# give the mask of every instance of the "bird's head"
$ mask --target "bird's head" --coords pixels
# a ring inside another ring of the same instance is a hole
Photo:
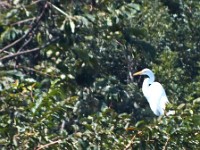
[[[151,83],[152,82],[156,79],[155,78],[154,74],[150,69],[146,68],[133,74],[133,76],[142,75],[147,75],[150,79]]]
[[[142,75],[148,75],[152,73],[152,71],[150,69],[146,68],[133,74],[133,76]]]

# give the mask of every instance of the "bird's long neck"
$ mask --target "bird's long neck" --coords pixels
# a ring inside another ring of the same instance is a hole
[[[143,82],[142,89],[143,93],[145,97],[148,97],[148,93],[149,89],[148,91],[150,83],[149,82],[149,78],[145,78]]]
[[[143,93],[145,97],[148,97],[148,93],[149,89],[148,91],[150,85],[154,82],[155,78],[154,74],[152,73],[154,72],[149,72],[148,77],[149,75],[149,78],[145,78],[143,82],[142,89]]]

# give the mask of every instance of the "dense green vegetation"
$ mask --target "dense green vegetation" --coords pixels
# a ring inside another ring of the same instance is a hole
[[[75,149],[117,149],[121,150],[136,149],[198,149],[200,144],[200,18],[200,2],[196,0],[158,0],[154,1],[144,0],[87,0],[83,1],[37,0],[15,0],[11,2],[5,0],[0,2],[0,149],[12,149],[66,149],[70,150]],[[171,102],[167,109],[176,109],[176,115],[157,117],[151,111],[147,102],[142,93],[141,88],[143,77],[133,77],[129,75],[143,68],[150,68],[155,72],[156,80],[162,83]]]

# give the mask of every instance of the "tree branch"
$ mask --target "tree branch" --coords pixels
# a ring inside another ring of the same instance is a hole
[[[163,150],[166,150],[167,149],[167,145],[170,139],[170,138],[169,136],[163,148]]]
[[[22,51],[25,46],[26,46],[33,38],[32,34],[27,41],[21,46],[17,52],[18,52]]]
[[[32,18],[30,18],[16,22],[11,24],[11,26],[18,25],[31,21],[37,18],[34,17]]]
[[[35,149],[38,150],[39,150],[47,148],[52,145],[57,144],[63,141],[60,140],[60,139],[56,141],[52,141],[52,142],[45,145],[42,145]]]
[[[138,133],[132,137],[131,141],[129,143],[124,149],[124,150],[128,150],[133,144],[134,140],[135,140],[136,136],[142,134],[142,131],[138,131]]]
[[[24,39],[33,31],[34,31],[34,29],[38,26],[38,22],[39,23],[41,19],[44,14],[47,7],[47,3],[46,3],[43,10],[40,15],[40,16],[36,18],[36,20],[32,22],[32,25],[30,30],[24,35],[23,36],[12,43],[6,46],[0,50],[0,54],[1,53],[6,50],[10,48],[18,43]]]
[[[15,53],[7,55],[1,58],[0,57],[0,61],[2,61],[6,59],[14,57],[25,54],[33,52],[38,51],[48,46],[59,39],[59,37],[57,37],[53,39],[40,47],[35,48],[28,50]]]

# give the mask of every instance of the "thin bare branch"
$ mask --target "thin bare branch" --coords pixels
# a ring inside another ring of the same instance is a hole
[[[59,37],[57,37],[53,39],[42,46],[40,47],[34,48],[30,50],[23,51],[12,54],[7,55],[1,58],[0,57],[0,61],[2,61],[6,59],[14,57],[25,54],[33,52],[38,51],[46,47],[59,39]]]
[[[47,148],[52,145],[57,144],[63,141],[59,139],[60,140],[52,141],[52,142],[45,145],[42,145],[35,149],[38,150],[39,150]]]
[[[49,2],[47,3],[59,12],[65,16],[70,19],[73,19],[73,17],[69,15],[65,12],[53,4]]]
[[[129,150],[127,149],[131,148],[131,146],[132,146],[137,135],[143,134],[142,133],[142,131],[140,131],[135,135],[133,136],[129,143],[124,149],[125,150]]]
[[[30,36],[28,40],[21,46],[17,52],[18,52],[22,51],[25,46],[33,39],[33,36]]]
[[[43,0],[36,0],[32,2],[31,5],[34,5],[42,1],[45,1]]]
[[[167,150],[167,145],[170,139],[170,138],[169,136],[163,148],[163,150]]]
[[[10,58],[14,57],[28,53],[34,52],[39,50],[42,49],[38,47],[30,50],[28,50],[24,51],[15,53],[10,55],[7,55],[1,58],[0,57],[0,61]]]
[[[27,37],[35,28],[36,27],[37,27],[39,22],[40,22],[41,19],[44,14],[47,7],[47,3],[44,7],[44,8],[39,17],[36,18],[36,21],[33,21],[31,29],[24,35],[23,36],[12,43],[6,46],[0,50],[0,53],[10,48],[18,43]]]
[[[11,26],[18,25],[31,21],[37,19],[34,17],[32,18],[30,18],[16,22],[11,24]]]

